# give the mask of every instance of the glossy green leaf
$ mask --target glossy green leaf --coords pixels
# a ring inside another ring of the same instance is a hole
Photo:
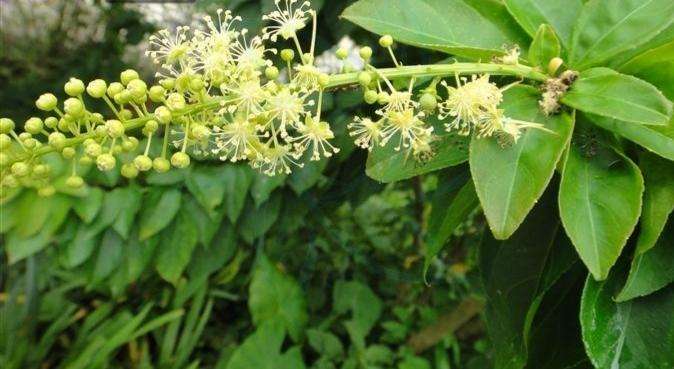
[[[259,172],[255,174],[253,182],[251,186],[251,196],[253,199],[256,206],[258,206],[267,201],[272,192],[277,188],[283,185],[286,179],[287,175],[283,174],[279,174],[274,176],[269,176]]]
[[[47,221],[51,210],[52,200],[51,198],[42,198],[37,195],[35,191],[24,191],[20,198],[19,197],[15,216],[22,220],[15,225],[14,231],[19,237],[26,238],[37,234],[42,228]]]
[[[250,205],[246,207],[240,223],[239,231],[241,235],[246,242],[251,243],[257,238],[265,234],[278,219],[281,208],[281,201],[282,197],[279,192],[270,197],[272,198],[260,206],[256,208],[249,202]]]
[[[447,133],[439,120],[429,117],[428,122],[434,126],[435,132],[438,132],[438,140],[432,143],[435,155],[426,161],[418,161],[405,150],[396,151],[394,143],[390,143],[384,147],[376,147],[369,153],[366,165],[366,173],[370,178],[386,183],[408,179],[423,174],[458,165],[468,160],[468,139],[455,133]]]
[[[255,325],[260,326],[267,322],[279,322],[297,343],[303,335],[304,327],[308,319],[305,297],[303,291],[294,279],[278,270],[263,253],[258,259],[250,286],[248,305]]]
[[[560,213],[564,227],[581,258],[596,280],[605,279],[611,268],[618,258],[628,238],[636,225],[641,211],[642,193],[644,188],[643,179],[638,167],[629,159],[594,137],[583,137],[583,139],[571,144],[564,166],[559,196]],[[592,136],[592,130],[582,136]]]
[[[344,349],[340,340],[333,334],[329,332],[316,329],[308,329],[307,332],[308,343],[313,349],[323,357],[330,359],[340,359],[344,353]]]
[[[674,116],[670,121],[667,126],[649,126],[629,123],[615,119],[600,116],[591,114],[586,115],[592,123],[602,128],[615,133],[623,137],[640,145],[653,153],[673,161],[674,159]]]
[[[322,173],[329,162],[327,160],[313,161],[308,160],[309,154],[307,153],[304,160],[306,164],[304,166],[301,170],[293,171],[288,178],[288,183],[289,185],[297,195],[300,195],[315,185],[320,183],[321,178],[323,178]]]
[[[343,322],[353,342],[353,344],[360,348],[364,348],[364,340],[381,315],[382,307],[382,302],[368,286],[356,281],[347,281],[339,280],[335,285],[333,292],[333,309],[335,313],[340,314],[351,313],[351,319]]]
[[[89,284],[94,285],[98,284],[106,278],[118,267],[122,257],[123,247],[122,245],[123,241],[119,235],[112,229],[108,229],[103,236],[98,250],[98,254],[95,258],[94,266],[89,279]]]
[[[236,223],[244,207],[246,196],[253,180],[253,173],[249,167],[241,165],[228,165],[220,169],[220,175],[222,179],[225,192],[225,201],[224,205],[226,209],[226,214],[232,223]]]
[[[169,189],[163,190],[160,188],[152,188],[144,201],[142,209],[139,216],[140,220],[140,225],[139,238],[141,241],[149,238],[161,231],[171,222],[180,208],[181,202],[181,194],[179,190],[175,189]]]
[[[598,282],[588,278],[583,292],[580,317],[584,343],[588,354],[597,369],[632,368],[674,368],[674,302],[674,284],[649,296],[619,303],[612,299],[622,284],[622,279],[616,272],[606,281]]]
[[[613,57],[647,42],[669,26],[674,20],[674,3],[670,0],[592,0],[584,6],[574,28],[570,49],[570,65],[575,69],[580,70],[601,64]]]
[[[567,47],[570,43],[571,34],[574,25],[583,5],[581,0],[505,0],[505,4],[508,10],[528,34],[534,38],[541,25],[548,24],[552,26],[561,39],[562,43]]]
[[[431,204],[431,213],[429,217],[429,222],[427,230],[428,239],[426,243],[425,262],[424,268],[426,271],[433,258],[437,255],[458,225],[464,222],[470,213],[474,211],[479,205],[479,201],[473,183],[464,175],[454,171],[445,175],[439,177],[438,188]]]
[[[648,295],[666,286],[674,281],[674,220],[670,220],[661,236],[653,247],[642,253],[636,254],[632,262],[628,278],[624,286],[615,299],[620,302],[625,301],[638,297]]]
[[[540,111],[537,101],[539,96],[537,91],[530,87],[518,86],[505,91],[502,106],[506,116],[523,121],[542,123],[550,132],[533,129],[527,130],[517,143],[504,147],[494,138],[473,138],[470,147],[470,167],[477,194],[492,232],[497,239],[505,239],[512,235],[545,190],[554,173],[557,162],[568,145],[574,125],[574,119],[566,113],[547,117]]]
[[[162,234],[159,250],[156,261],[156,268],[160,276],[167,281],[175,285],[179,279],[190,260],[198,241],[198,236],[196,227],[191,217],[187,216],[185,212],[181,212],[176,219],[172,227]]]
[[[480,249],[480,270],[487,298],[485,316],[488,333],[494,343],[495,369],[510,369],[521,368],[526,364],[529,333],[533,318],[545,293],[577,260],[555,213],[554,192],[550,190],[542,199],[541,203],[534,208],[520,228],[512,237],[504,241],[499,241],[486,234]]]
[[[545,71],[550,61],[550,60],[561,55],[561,46],[553,28],[546,24],[542,24],[539,28],[535,35],[529,50],[529,61],[535,66],[539,66]]]
[[[127,239],[133,226],[136,215],[140,209],[142,202],[142,194],[140,188],[132,186],[128,187],[115,189],[123,199],[122,206],[113,225],[113,229],[124,239]]]
[[[269,321],[261,326],[251,335],[236,349],[228,363],[225,369],[304,369],[305,367],[299,346],[292,348],[282,354],[281,350],[285,334],[283,324],[280,322]]]
[[[141,274],[148,268],[154,256],[156,247],[159,243],[159,236],[152,237],[142,242],[138,241],[137,230],[135,230],[128,239],[122,243],[122,259],[120,265],[111,277],[108,283],[112,292],[113,296],[119,296],[129,284],[136,283]]]
[[[387,0],[360,0],[346,9],[342,14],[344,18],[372,32],[379,34],[391,34],[396,41],[420,47],[446,52],[450,54],[485,60],[487,58],[501,52],[503,44],[524,46],[529,44],[527,37],[500,2],[492,0],[475,1],[471,0],[399,0],[394,2]],[[409,11],[414,10],[413,17]]]
[[[662,232],[669,216],[674,210],[674,163],[648,154],[644,154],[640,156],[639,165],[644,177],[645,185],[645,190],[643,198],[643,208],[640,223],[640,231],[637,243],[636,254],[640,254],[645,252],[655,245],[658,238]]]
[[[642,44],[637,47],[624,52],[608,61],[608,66],[618,71],[622,71],[623,66],[635,59],[641,59],[641,56],[648,54],[652,51],[672,42],[674,38],[674,22],[672,24],[647,42]]]
[[[632,76],[621,74],[609,68],[594,68],[580,73],[579,79],[574,82],[571,88],[560,100],[565,104],[581,111],[632,123],[651,125],[667,125],[672,115],[672,104],[659,90],[649,83]]]
[[[100,189],[96,187],[92,187],[88,192],[87,197],[79,198],[74,202],[73,209],[78,216],[86,223],[91,223],[94,219],[98,213],[102,205],[104,192]]]

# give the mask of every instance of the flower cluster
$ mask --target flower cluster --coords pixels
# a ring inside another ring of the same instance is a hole
[[[239,26],[241,18],[220,9],[215,18],[204,17],[204,26],[195,29],[185,26],[160,31],[150,38],[147,54],[159,67],[156,84],[148,86],[133,69],[122,72],[118,81],[109,82],[99,79],[87,83],[72,77],[63,87],[68,99],[60,103],[55,95],[48,93],[37,98],[36,107],[50,115],[46,118],[32,117],[24,123],[24,132],[16,133],[14,121],[0,119],[0,183],[2,187],[34,186],[45,196],[55,191],[49,179],[50,168],[43,161],[44,153],[57,152],[70,163],[67,185],[78,188],[84,184],[78,168],[92,164],[102,171],[119,170],[124,177],[133,178],[149,170],[160,172],[188,166],[194,155],[212,155],[226,161],[246,161],[265,174],[290,173],[293,167],[302,167],[305,160],[319,160],[340,152],[331,142],[335,135],[329,123],[322,120],[321,110],[325,89],[355,82],[344,77],[357,75],[366,103],[378,105],[371,117],[356,117],[348,127],[357,146],[370,150],[377,146],[392,145],[395,150],[404,150],[420,160],[433,155],[434,129],[425,119],[436,113],[440,119],[449,119],[445,129],[464,135],[474,133],[481,137],[504,134],[516,141],[524,128],[543,128],[538,124],[506,118],[500,108],[503,89],[490,82],[488,75],[474,76],[469,80],[455,76],[455,87],[438,77],[417,95],[417,80],[413,77],[388,78],[385,71],[370,64],[373,52],[370,47],[339,47],[334,54],[341,65],[335,76],[322,72],[315,56],[317,17],[309,3],[296,0],[275,0],[276,9],[262,18],[270,22],[261,35],[253,36]],[[110,111],[108,118],[87,108],[86,96],[104,101]],[[392,36],[383,36],[378,43],[389,53],[395,68],[402,68],[394,53]],[[296,32],[311,27],[310,45],[303,46]],[[361,72],[352,72],[354,51],[359,58]],[[291,48],[275,49],[273,43],[287,43]],[[436,91],[438,83],[446,88],[446,96]],[[401,78],[408,78],[404,88],[400,88]]]

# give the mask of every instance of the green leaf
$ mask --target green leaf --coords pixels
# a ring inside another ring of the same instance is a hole
[[[152,188],[145,200],[140,215],[140,227],[139,238],[141,241],[149,238],[161,231],[171,222],[180,208],[181,204],[181,194],[179,190],[175,189],[170,189]]]
[[[226,194],[225,201],[226,212],[228,217],[232,223],[237,223],[236,222],[244,207],[246,196],[253,180],[253,176],[250,168],[242,165],[228,165],[220,169],[224,189]]]
[[[94,186],[88,193],[86,197],[79,198],[74,202],[73,209],[78,216],[86,223],[91,223],[95,217],[98,213],[102,205],[104,192],[100,189]]]
[[[305,163],[306,163],[302,169],[294,171],[288,178],[288,184],[298,196],[318,183],[323,177],[322,173],[327,165],[328,161],[327,160],[313,161],[308,160],[309,156],[308,152],[305,156]]]
[[[584,6],[574,28],[570,50],[570,65],[574,68],[580,70],[604,63],[613,57],[647,42],[670,25],[674,19],[674,3],[670,0],[592,0]]]
[[[588,278],[583,292],[580,317],[584,344],[588,355],[597,369],[628,368],[670,368],[674,367],[674,310],[674,284],[654,294],[641,298],[619,303],[613,302],[613,297],[622,284],[622,279],[616,272],[606,281],[598,282]]]
[[[285,335],[284,328],[282,322],[269,321],[261,326],[236,349],[225,369],[304,369],[305,367],[299,347],[292,348],[282,354],[280,353]]]
[[[560,100],[565,104],[581,111],[619,120],[626,122],[650,125],[667,125],[672,115],[672,103],[654,86],[638,78],[622,74],[608,68],[593,68],[580,73],[579,79],[574,82],[570,90]]]
[[[671,25],[647,42],[642,44],[637,47],[620,54],[608,61],[607,66],[619,71],[622,71],[623,66],[636,59],[641,59],[641,56],[649,54],[653,50],[670,43],[674,38],[674,22]]]
[[[198,235],[196,227],[191,217],[187,216],[186,212],[181,212],[176,218],[172,227],[162,234],[160,246],[156,261],[156,268],[161,277],[167,281],[175,285],[178,281],[184,270],[189,263],[191,256],[198,241]]]
[[[366,174],[371,178],[384,183],[399,181],[460,164],[468,160],[468,139],[455,133],[447,133],[438,118],[429,118],[428,122],[434,126],[435,132],[439,132],[436,141],[432,143],[434,151],[434,155],[426,161],[418,161],[405,150],[396,150],[393,142],[383,147],[377,146],[369,153],[366,165]]]
[[[594,124],[602,128],[613,132],[623,137],[640,145],[650,151],[669,160],[674,160],[674,118],[672,118],[667,126],[647,126],[634,124],[592,114],[585,114]]]
[[[102,239],[91,275],[89,279],[89,284],[93,286],[99,283],[109,276],[119,265],[121,261],[123,249],[121,237],[112,229],[108,229],[105,233]]]
[[[281,208],[281,197],[280,193],[275,193],[269,201],[256,208],[249,201],[249,205],[244,213],[239,228],[241,235],[246,242],[251,243],[257,238],[265,234],[278,219]]]
[[[187,178],[185,183],[187,188],[194,196],[201,205],[209,214],[213,214],[216,207],[222,203],[227,189],[224,185],[223,178],[228,175],[229,171],[225,168],[223,177],[223,168],[210,166],[200,166],[193,169]]]
[[[273,191],[284,184],[286,179],[287,175],[283,174],[278,174],[274,176],[269,176],[259,172],[255,176],[251,188],[251,195],[256,206],[260,206],[262,203],[266,202]]]
[[[674,220],[670,220],[667,225],[662,235],[655,245],[647,251],[635,255],[631,265],[629,276],[623,288],[615,299],[620,303],[637,297],[648,295],[666,286],[674,281]]]
[[[307,332],[308,343],[315,351],[323,357],[330,359],[340,359],[344,354],[344,349],[340,340],[333,334],[329,332],[316,329],[308,329]]]
[[[652,155],[643,153],[640,157],[639,165],[644,177],[645,185],[645,190],[643,198],[643,207],[640,224],[640,233],[637,241],[636,254],[641,254],[647,251],[654,246],[658,238],[662,232],[669,216],[674,210],[674,164],[670,161],[664,160]]]
[[[37,234],[42,228],[47,221],[51,210],[52,200],[50,197],[46,198],[39,198],[35,191],[24,191],[21,197],[17,200],[18,202],[15,216],[22,221],[17,222],[14,231],[20,238],[26,238]]]
[[[674,99],[674,39],[668,43],[646,52],[638,56],[621,66],[620,71],[627,74],[632,74],[653,84],[661,88],[664,94],[670,99]]]
[[[473,183],[464,175],[455,172],[451,172],[447,175],[439,177],[438,188],[432,202],[427,231],[428,239],[426,243],[426,248],[424,270],[427,271],[431,261],[438,253],[452,234],[458,225],[465,221],[469,214],[479,206],[479,201]]]
[[[115,189],[123,199],[122,207],[119,212],[118,216],[113,224],[113,228],[125,241],[128,237],[136,215],[140,209],[142,201],[142,194],[140,189],[136,187],[127,187],[125,188],[121,188]]]
[[[504,241],[498,241],[486,233],[480,248],[480,271],[487,298],[485,314],[487,330],[494,344],[496,369],[507,369],[522,368],[526,362],[530,330],[533,318],[545,293],[577,260],[556,216],[554,201],[554,191],[550,190],[543,197],[539,205],[534,208],[520,228],[512,237]]]
[[[559,196],[560,213],[564,227],[584,263],[597,280],[605,279],[611,268],[618,258],[640,215],[644,185],[639,168],[628,158],[592,136],[594,132],[589,131],[580,135],[582,139],[571,144],[564,167]]]
[[[485,60],[494,55],[502,52],[502,44],[528,46],[527,37],[500,2],[492,0],[399,0],[393,2],[389,0],[360,0],[346,9],[342,14],[344,18],[371,32],[379,34],[390,34],[397,41],[419,47],[431,49],[466,57]]]
[[[481,138],[473,137],[470,148],[470,167],[477,194],[492,232],[497,239],[505,239],[514,233],[546,188],[554,173],[556,165],[569,142],[574,125],[574,119],[566,113],[547,117],[540,111],[537,101],[539,93],[532,87],[518,86],[505,91],[502,106],[507,117],[530,122],[542,123],[550,132],[529,128],[516,143],[504,148],[495,138]]]
[[[365,347],[364,340],[379,318],[382,311],[382,302],[372,290],[366,285],[356,281],[347,281],[341,280],[336,282],[333,292],[333,309],[335,313],[340,314],[351,312],[351,319],[344,322],[344,324],[354,345],[362,349]]]
[[[545,71],[550,61],[550,60],[561,55],[561,47],[558,39],[552,27],[546,24],[542,24],[539,28],[535,35],[529,50],[529,61],[535,66],[540,66]]]
[[[137,230],[133,231],[128,240],[122,243],[122,260],[120,265],[110,278],[109,285],[113,296],[119,296],[129,284],[135,283],[150,264],[154,256],[156,248],[159,242],[159,236],[150,238],[142,242],[138,241]]]
[[[250,286],[248,305],[255,325],[260,327],[266,322],[280,322],[292,338],[298,343],[301,338],[308,318],[303,291],[293,278],[280,272],[265,255],[261,253],[255,268]]]
[[[539,27],[544,24],[550,24],[560,37],[562,42],[565,46],[569,46],[573,26],[583,6],[581,0],[505,0],[505,4],[508,10],[523,28],[530,36],[534,37],[540,29]]]

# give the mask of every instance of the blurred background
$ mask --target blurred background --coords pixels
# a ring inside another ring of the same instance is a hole
[[[353,116],[363,109],[360,92],[346,90],[330,95],[325,105],[327,119],[335,127],[340,153],[330,160],[313,163],[289,176],[266,177],[244,166],[204,160],[188,168],[129,181],[116,174],[88,173],[86,189],[73,191],[57,183],[58,195],[43,199],[29,189],[2,195],[0,211],[0,364],[5,369],[81,368],[262,369],[270,368],[361,369],[389,368],[412,369],[489,368],[490,350],[480,315],[483,306],[474,269],[477,246],[485,223],[478,212],[458,228],[443,251],[424,274],[424,246],[429,225],[429,199],[446,196],[450,188],[437,189],[438,177],[468,179],[467,168],[461,166],[393,184],[383,185],[365,177],[366,153],[355,148],[343,130]],[[155,30],[185,25],[199,28],[202,17],[224,7],[243,17],[243,24],[254,33],[261,28],[260,16],[274,8],[273,0],[198,0],[192,3],[129,3],[88,0],[0,0],[0,115],[22,122],[35,113],[34,101],[44,91],[60,95],[67,78],[116,80],[123,69],[134,68],[150,83],[156,70],[144,54],[148,38]],[[330,70],[341,67],[333,54],[338,44],[356,51],[358,45],[376,46],[377,38],[338,18],[350,0],[312,0],[320,18],[318,47],[321,69]],[[442,56],[397,45],[396,55],[407,64],[437,61]],[[374,64],[389,65],[383,52]]]

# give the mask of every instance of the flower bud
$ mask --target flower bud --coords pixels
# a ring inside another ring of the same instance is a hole
[[[147,90],[147,86],[145,82],[139,79],[134,79],[128,83],[127,88],[131,95],[134,100],[140,100],[146,96]]]
[[[68,114],[75,118],[80,117],[85,111],[83,103],[79,99],[75,98],[69,98],[64,101],[64,111]]]
[[[130,137],[122,143],[122,149],[127,152],[135,150],[138,146],[138,141],[139,140],[134,137]]]
[[[171,159],[171,163],[174,167],[179,168],[184,168],[190,165],[190,158],[186,153],[182,152],[177,152],[172,155]]]
[[[30,172],[30,168],[26,163],[22,162],[15,162],[11,167],[11,172],[14,176],[19,178],[28,175]]]
[[[198,92],[204,89],[205,85],[203,79],[199,76],[194,76],[191,80],[189,89],[194,92]]]
[[[330,76],[324,73],[320,73],[318,77],[318,83],[320,87],[324,88],[329,84],[330,80]]]
[[[64,85],[64,90],[66,94],[70,96],[75,97],[79,96],[84,92],[85,88],[83,81],[76,78],[71,77],[68,82]]]
[[[372,81],[372,75],[368,72],[360,72],[358,76],[359,83],[364,86],[369,86]]]
[[[43,122],[40,118],[34,117],[32,117],[25,122],[24,129],[28,132],[35,135],[35,134],[39,134],[43,129]]]
[[[167,159],[160,157],[158,157],[153,160],[153,166],[154,170],[160,173],[162,173],[167,172],[170,168],[170,163]]]
[[[114,156],[113,155],[108,153],[106,153],[99,155],[96,159],[96,164],[98,169],[102,171],[108,171],[114,169],[116,164],[116,160]]]
[[[63,133],[59,132],[51,132],[48,138],[48,141],[49,145],[53,147],[57,150],[61,150],[64,146],[66,142],[66,137]]]
[[[83,186],[84,185],[84,181],[82,177],[75,175],[68,177],[65,182],[66,186],[73,188],[79,188]]]
[[[0,121],[0,133],[7,134],[11,132],[15,127],[15,124],[11,119],[7,118],[1,118]]]
[[[549,61],[548,66],[548,72],[549,74],[554,76],[559,68],[563,63],[563,59],[562,59],[558,57],[554,57]]]
[[[379,96],[377,92],[374,90],[367,90],[364,94],[364,101],[368,104],[373,104],[378,101]]]
[[[152,159],[145,155],[140,155],[135,158],[134,157],[133,163],[136,168],[140,171],[147,171],[151,169],[153,165]]]
[[[265,69],[265,75],[268,79],[272,80],[276,80],[278,78],[279,74],[279,69],[274,66],[270,66]]]
[[[94,98],[102,98],[106,93],[107,88],[107,84],[104,80],[100,79],[97,79],[92,81],[87,85],[86,90],[89,95]]]
[[[164,106],[161,106],[156,109],[155,108],[154,114],[157,119],[159,123],[166,124],[170,122],[172,118],[172,116],[171,112],[168,108]]]
[[[170,90],[174,88],[175,86],[175,79],[171,78],[166,78],[168,79],[163,79],[159,81],[160,85],[166,90]]]
[[[97,157],[102,154],[102,149],[101,145],[96,142],[94,142],[84,146],[84,150],[85,154],[91,157]]]
[[[38,164],[33,167],[33,174],[38,177],[42,177],[48,174],[50,170],[50,167],[44,164]]]
[[[186,104],[183,94],[177,93],[172,93],[167,96],[166,104],[170,109],[175,110],[180,110],[185,108]]]
[[[79,160],[80,164],[85,165],[90,165],[93,161],[91,157],[87,156],[81,156]]]
[[[38,192],[38,196],[43,197],[49,197],[54,195],[56,191],[55,187],[51,185],[47,185],[38,189],[37,194]]]
[[[0,149],[4,150],[10,147],[12,139],[6,134],[2,133],[1,135],[0,133]]]
[[[27,132],[21,132],[18,136],[21,141],[32,138],[32,134]]]
[[[9,188],[15,188],[19,186],[19,181],[13,175],[9,174],[3,177],[1,182],[3,186],[5,186]]]
[[[50,111],[55,109],[57,105],[58,100],[57,99],[54,95],[50,93],[45,93],[47,94],[43,94],[37,99],[36,103],[36,107],[41,110],[46,111]]]
[[[155,132],[158,128],[158,124],[157,121],[153,120],[150,120],[146,122],[144,129],[151,133]]]
[[[189,89],[190,88],[191,80],[191,76],[187,74],[180,74],[176,80],[175,85],[175,89],[181,92],[183,92]]]
[[[72,159],[75,155],[76,154],[76,150],[74,148],[70,147],[64,147],[61,153],[62,155],[65,159]]]
[[[161,86],[157,85],[150,87],[149,93],[149,97],[152,102],[162,102],[164,99],[166,90]]]
[[[118,105],[122,105],[131,102],[131,101],[133,97],[130,92],[130,91],[127,90],[123,90],[116,94],[113,98],[113,99]]]
[[[422,110],[428,113],[432,112],[436,109],[437,105],[437,97],[430,93],[423,93],[419,101]]]
[[[349,53],[348,50],[342,47],[341,47],[337,49],[335,54],[336,56],[339,60],[343,60],[347,58]]]
[[[367,61],[371,58],[373,54],[373,50],[370,47],[366,46],[359,49],[359,54],[362,59],[366,61]]]
[[[38,143],[38,141],[33,138],[27,138],[22,141],[22,142],[25,148],[30,149],[32,149],[36,147]]]
[[[108,87],[106,92],[107,94],[110,98],[114,98],[117,94],[123,91],[124,91],[124,87],[121,83],[117,82],[112,82]]]
[[[59,120],[57,126],[58,130],[64,132],[68,132],[69,130],[70,122],[65,117],[60,119]]]
[[[391,35],[383,35],[379,40],[379,45],[384,48],[388,48],[392,46],[393,44],[393,39]]]
[[[135,178],[137,177],[139,172],[137,168],[132,164],[131,163],[127,163],[122,165],[121,170],[121,175],[127,178]]]
[[[110,137],[115,138],[122,137],[124,134],[125,130],[124,126],[120,121],[116,120],[108,120],[105,124],[106,129],[107,133]]]
[[[58,120],[56,117],[50,116],[44,120],[44,125],[48,128],[52,129],[56,128],[58,124]]]
[[[132,69],[128,69],[120,73],[120,79],[121,83],[125,86],[129,84],[130,82],[134,80],[139,79],[139,73]]]
[[[210,130],[205,126],[201,124],[193,124],[191,127],[191,133],[194,139],[197,140],[201,140],[207,138],[210,134]]]
[[[292,49],[283,49],[280,54],[282,60],[286,62],[289,62],[293,60],[294,58],[295,53],[294,52]]]
[[[378,94],[378,103],[382,105],[383,105],[387,104],[390,100],[390,96],[387,92],[383,91]]]
[[[133,118],[133,113],[131,110],[127,109],[121,109],[119,112],[120,117],[125,120],[129,120],[129,119]]]
[[[8,165],[10,160],[9,156],[5,153],[4,152],[0,152],[0,167],[4,167]]]

